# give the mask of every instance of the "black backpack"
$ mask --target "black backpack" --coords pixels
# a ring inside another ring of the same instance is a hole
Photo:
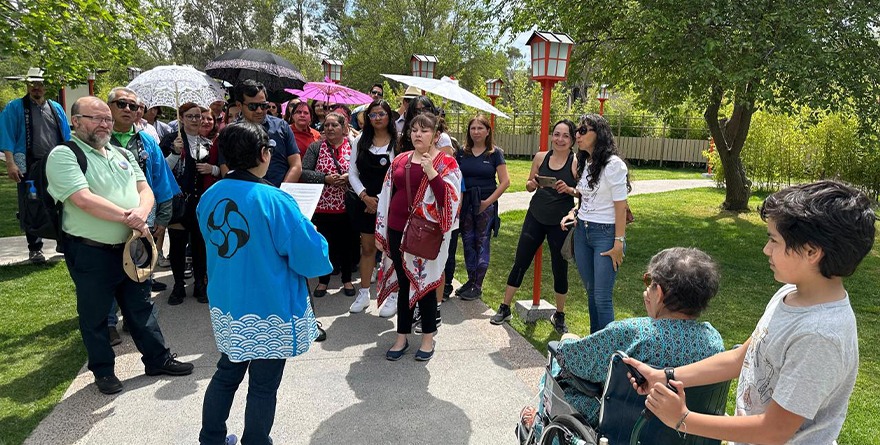
[[[61,240],[62,234],[62,219],[63,203],[57,202],[48,192],[48,181],[46,175],[46,164],[48,155],[35,162],[29,167],[28,180],[33,182],[32,187],[29,183],[27,193],[21,196],[19,217],[21,229],[28,234],[58,241],[58,251],[61,252],[62,246]],[[68,147],[74,154],[81,171],[85,174],[87,167],[87,161],[84,151],[73,141],[67,141],[64,145]],[[52,149],[57,149],[61,146]]]

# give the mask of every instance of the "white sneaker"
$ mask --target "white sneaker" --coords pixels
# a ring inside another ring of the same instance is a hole
[[[377,267],[373,269],[373,270],[371,278],[371,282],[376,283],[378,279],[379,268]]]
[[[394,316],[397,312],[397,301],[398,297],[397,293],[393,293],[385,300],[379,312],[379,316],[385,318],[389,318]]]
[[[157,263],[158,266],[168,268],[166,267],[170,267],[170,261],[171,260],[167,259],[160,251],[159,256]]]
[[[370,290],[361,288],[358,292],[357,296],[355,300],[350,307],[350,313],[359,313],[363,311],[370,306]]]

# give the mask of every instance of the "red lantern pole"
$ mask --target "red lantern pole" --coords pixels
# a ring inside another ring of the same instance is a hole
[[[495,126],[495,117],[496,119],[495,113],[491,114],[490,121],[491,128],[494,132]],[[497,97],[497,96],[492,95],[494,96],[490,96],[491,104],[494,107],[496,103]]]
[[[604,116],[604,104],[607,99],[608,98],[600,98],[598,99],[600,103],[599,114],[600,116]]]
[[[96,76],[94,72],[88,75],[88,93],[90,96],[94,96],[95,90],[95,78]]]
[[[548,140],[549,134],[551,103],[552,89],[556,82],[555,80],[541,79],[542,91],[542,109],[541,126],[539,140],[539,151],[546,152],[549,148]],[[533,306],[539,306],[541,297],[542,263],[543,242],[536,252],[534,259],[533,300]]]

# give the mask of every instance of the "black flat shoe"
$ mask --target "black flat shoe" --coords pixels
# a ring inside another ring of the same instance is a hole
[[[422,351],[420,348],[415,354],[415,361],[430,361],[433,356],[435,351],[436,341],[432,345],[432,351]]]
[[[327,289],[319,289],[316,287],[313,292],[313,296],[316,298],[320,298],[326,296],[327,292]]]
[[[354,287],[350,288],[347,288],[343,287],[343,292],[345,296],[354,297],[357,293],[356,289]]]
[[[393,351],[389,349],[386,353],[386,359],[390,361],[396,361],[402,358],[409,346],[407,340],[404,346],[401,350],[397,351]]]

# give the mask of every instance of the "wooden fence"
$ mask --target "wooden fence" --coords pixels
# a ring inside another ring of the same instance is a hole
[[[627,160],[658,161],[662,167],[664,162],[668,162],[705,165],[706,159],[702,153],[709,148],[708,140],[692,139],[680,139],[649,137],[616,137],[616,141],[620,150]],[[495,144],[503,149],[506,156],[531,156],[538,151],[539,141],[539,135],[497,134],[495,138]],[[464,133],[450,132],[459,142],[464,143],[465,137]]]

